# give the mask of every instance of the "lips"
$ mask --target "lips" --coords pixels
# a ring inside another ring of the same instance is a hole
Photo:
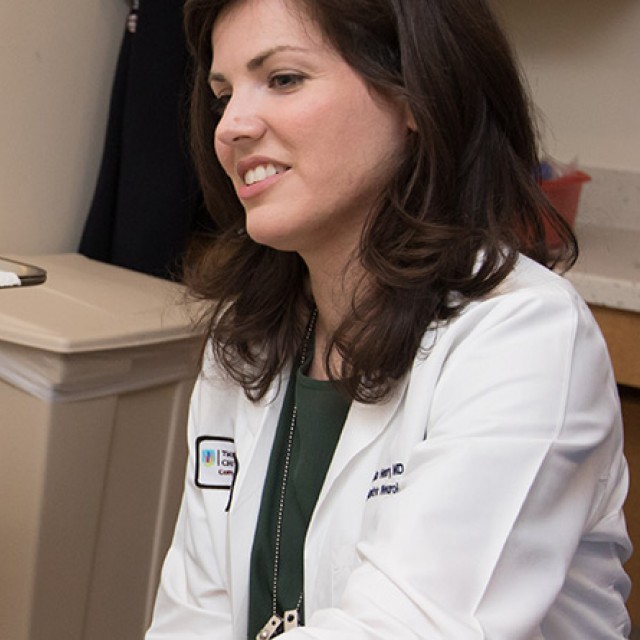
[[[270,186],[281,179],[281,178],[291,167],[271,158],[259,156],[252,156],[239,162],[236,167],[236,175],[240,178],[240,183],[237,187],[237,194],[243,201],[261,193]]]
[[[260,182],[274,175],[283,173],[287,170],[284,166],[271,163],[261,164],[247,171],[242,178],[245,185],[249,186],[258,182]]]
[[[272,158],[261,156],[251,156],[239,162],[236,167],[236,174],[246,186],[274,175],[283,173],[291,167]]]

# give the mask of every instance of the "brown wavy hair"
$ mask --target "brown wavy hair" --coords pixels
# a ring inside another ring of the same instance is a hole
[[[416,131],[409,135],[404,157],[367,220],[356,257],[366,275],[354,294],[350,312],[337,329],[324,356],[329,375],[352,398],[365,402],[379,402],[410,368],[427,326],[453,318],[471,301],[486,295],[509,274],[520,252],[547,266],[569,268],[577,257],[577,244],[571,230],[542,194],[537,181],[538,147],[529,98],[508,42],[484,0],[292,0],[292,9],[306,11],[319,25],[326,38],[375,93],[405,99],[415,119]],[[185,269],[185,281],[195,296],[210,301],[205,319],[215,359],[253,400],[264,396],[271,383],[298,351],[312,304],[306,285],[307,267],[296,253],[280,252],[252,241],[244,231],[245,212],[214,153],[213,141],[217,120],[207,79],[212,60],[211,30],[220,11],[237,0],[185,0],[185,28],[195,67],[190,119],[192,151],[208,209],[220,230],[216,235],[194,244]],[[545,218],[562,239],[562,247],[551,254],[545,242]],[[343,358],[340,372],[329,369],[329,355],[335,348]]]

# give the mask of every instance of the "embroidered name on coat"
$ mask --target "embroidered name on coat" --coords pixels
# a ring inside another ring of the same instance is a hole
[[[367,495],[367,500],[382,495],[389,495],[397,493],[400,489],[400,483],[397,478],[404,474],[405,468],[403,463],[399,462],[386,467],[384,467],[376,471],[373,476],[371,482],[372,483]]]

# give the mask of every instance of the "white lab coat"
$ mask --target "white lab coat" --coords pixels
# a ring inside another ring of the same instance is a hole
[[[286,633],[291,640],[478,640],[602,640],[627,637],[630,625],[624,603],[630,584],[621,564],[631,551],[622,512],[628,482],[617,393],[604,342],[588,309],[568,282],[523,257],[510,277],[490,296],[469,306],[463,314],[447,326],[428,331],[412,369],[387,402],[374,405],[353,403],[310,523],[305,545],[304,580],[306,627]],[[252,405],[238,388],[222,382],[210,366],[198,382],[193,395],[188,436],[191,450],[183,502],[172,546],[166,560],[148,640],[246,639],[250,554],[266,470],[286,384],[285,375],[265,401]],[[235,446],[238,467],[231,501],[229,488],[201,488],[195,485],[198,437]]]

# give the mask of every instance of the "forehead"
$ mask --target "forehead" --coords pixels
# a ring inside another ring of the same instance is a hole
[[[289,0],[238,0],[225,7],[215,21],[212,30],[212,44],[215,64],[224,60],[232,54],[234,57],[251,56],[260,50],[281,46],[292,46],[316,49],[326,46],[319,28],[309,16],[302,3]]]

